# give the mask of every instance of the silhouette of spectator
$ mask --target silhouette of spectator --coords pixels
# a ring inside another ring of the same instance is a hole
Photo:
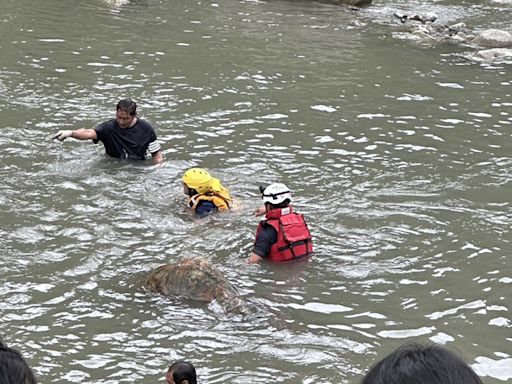
[[[22,356],[18,351],[8,347],[0,337],[0,384],[36,384],[36,380],[30,368]]]
[[[170,366],[167,372],[166,377],[166,382],[169,384],[197,384],[196,373],[195,367],[191,363],[183,361],[177,361]]]
[[[403,345],[384,358],[373,365],[360,384],[482,384],[482,381],[469,365],[460,357],[454,353],[440,346],[434,345],[422,345],[415,343],[408,343]]]

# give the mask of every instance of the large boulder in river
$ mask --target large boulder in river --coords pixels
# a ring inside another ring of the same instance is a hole
[[[244,313],[246,308],[245,303],[234,286],[230,283],[216,267],[206,259],[201,257],[183,258],[178,262],[163,265],[153,270],[146,278],[143,285],[149,290],[167,296],[177,296],[188,299],[207,302],[215,300],[223,307],[226,312],[239,313]]]
[[[478,33],[472,41],[472,43],[482,47],[495,48],[501,48],[512,47],[512,34],[506,31],[495,29],[489,29]]]

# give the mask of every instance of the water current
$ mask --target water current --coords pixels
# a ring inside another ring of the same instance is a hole
[[[406,341],[437,342],[462,355],[487,384],[512,381],[512,277],[511,256],[512,137],[512,63],[482,64],[466,59],[469,47],[412,40],[395,31],[389,22],[396,7],[411,11],[432,11],[447,23],[463,21],[478,30],[494,27],[511,31],[512,7],[508,1],[382,0],[363,10],[311,1],[280,0],[258,1],[137,0],[116,8],[100,0],[63,1],[2,0],[0,55],[0,191],[0,335],[26,357],[41,383],[160,383],[169,363],[182,358],[195,363],[201,383],[357,383],[373,363]],[[290,265],[246,265],[258,219],[251,214],[261,204],[257,186],[276,181],[285,182],[293,192],[295,209],[305,214],[314,237],[315,255],[309,262]],[[195,254],[209,258],[237,288],[252,308],[248,317],[225,314],[217,303],[205,304],[151,294],[142,289],[141,280],[153,267]],[[138,114],[156,126],[166,162],[159,167],[147,162],[130,162],[107,158],[101,145],[69,139],[62,143],[50,140],[56,130],[93,126],[114,116],[117,101],[128,96],[139,102]],[[190,166],[205,167],[236,195],[238,209],[199,220],[186,210],[180,175]]]

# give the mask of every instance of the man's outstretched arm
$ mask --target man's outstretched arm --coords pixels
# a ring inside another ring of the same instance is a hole
[[[52,139],[57,139],[63,142],[66,138],[71,137],[75,138],[79,140],[97,140],[97,135],[95,129],[85,128],[82,128],[74,130],[62,130],[58,132],[54,135]]]

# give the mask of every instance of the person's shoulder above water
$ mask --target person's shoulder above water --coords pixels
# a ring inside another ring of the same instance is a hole
[[[96,131],[97,138],[93,140],[96,144],[99,140],[100,142],[100,137],[102,137],[105,133],[106,132],[114,130],[119,127],[115,118],[113,118],[105,121],[97,125],[94,129],[95,133]]]
[[[211,201],[203,200],[197,203],[195,211],[196,215],[200,216],[201,217],[214,213],[218,211],[218,210],[217,206]]]
[[[270,254],[273,243],[274,245],[277,241],[277,237],[278,233],[276,229],[265,221],[262,221],[259,229],[254,243],[252,252],[261,258],[266,258]]]
[[[155,131],[152,125],[148,120],[140,118],[138,118],[135,125],[136,125],[144,129],[151,130]]]
[[[219,211],[228,211],[232,206],[233,199],[228,189],[222,185],[219,179],[212,177],[208,171],[202,168],[193,167],[185,171],[182,177],[182,181],[184,194],[188,197],[188,205],[197,215],[202,216]]]

